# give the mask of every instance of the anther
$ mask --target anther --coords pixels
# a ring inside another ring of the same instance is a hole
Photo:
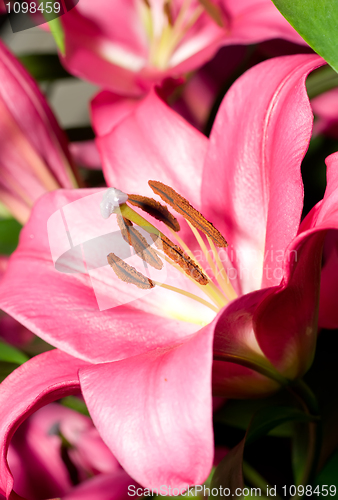
[[[149,185],[156,195],[157,194],[167,203],[179,213],[197,229],[201,230],[206,235],[210,237],[218,247],[226,247],[227,243],[225,239],[218,230],[214,227],[212,223],[206,220],[201,213],[196,210],[186,199],[169,186],[157,181],[148,181]]]
[[[125,203],[128,199],[128,195],[118,189],[114,188],[109,188],[104,192],[100,206],[100,211],[103,218],[107,219],[114,211],[114,209]]]
[[[128,202],[133,205],[136,206],[155,218],[165,224],[176,232],[180,231],[180,225],[176,218],[169,212],[168,208],[152,198],[147,197],[133,194],[128,194]]]
[[[167,256],[181,267],[187,275],[188,275],[201,285],[206,285],[210,282],[207,277],[196,263],[177,245],[174,244],[170,239],[163,235],[160,237],[156,236],[158,235],[150,234],[157,248],[163,251]]]
[[[153,282],[148,278],[111,252],[107,257],[108,264],[110,265],[118,278],[123,281],[129,283],[133,284],[139,288],[144,289],[150,289],[155,286]]]
[[[134,249],[136,253],[142,260],[146,262],[151,266],[160,271],[163,267],[163,264],[155,251],[151,247],[145,238],[135,228],[125,224],[125,219],[121,215],[117,215],[117,220],[123,239]]]

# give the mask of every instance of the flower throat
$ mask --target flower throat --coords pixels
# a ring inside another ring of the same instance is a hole
[[[193,233],[210,267],[209,274],[195,258],[192,252],[179,236],[180,224],[168,208],[152,198],[138,195],[124,193],[114,188],[110,188],[105,192],[101,205],[101,214],[106,218],[114,212],[117,216],[117,221],[123,238],[134,250],[136,254],[148,265],[158,270],[163,269],[163,260],[187,276],[212,302],[184,290],[168,285],[154,281],[141,273],[111,252],[107,257],[108,262],[118,278],[125,282],[130,283],[142,289],[150,289],[157,285],[189,297],[217,312],[231,300],[237,296],[226,274],[225,269],[216,249],[227,247],[227,242],[220,232],[182,196],[169,186],[157,181],[148,181],[149,185],[155,194],[159,195],[163,201],[184,217]],[[173,242],[166,236],[129,206],[127,202],[145,212],[166,225],[175,237],[177,244]],[[150,235],[156,248],[152,247],[133,224],[140,226]],[[209,251],[200,233],[205,235],[210,247]],[[215,278],[218,286],[213,281],[212,274]]]

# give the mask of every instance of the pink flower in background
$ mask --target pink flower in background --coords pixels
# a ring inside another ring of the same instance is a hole
[[[314,113],[316,115],[317,119],[314,126],[314,133],[317,135],[321,133],[327,134],[331,137],[336,138],[338,137],[338,89],[335,88],[320,95],[314,98],[311,102]]]
[[[45,195],[35,206],[30,220],[23,230],[19,246],[0,285],[0,306],[38,335],[59,349],[37,356],[13,373],[3,384],[0,396],[2,457],[0,463],[0,484],[9,496],[13,485],[5,458],[10,437],[20,420],[43,404],[81,389],[93,421],[103,439],[126,471],[143,486],[156,487],[165,484],[178,487],[202,483],[209,474],[213,459],[212,412],[211,395],[212,391],[225,397],[263,396],[278,389],[284,378],[292,379],[303,375],[312,362],[316,340],[322,247],[327,229],[337,229],[338,187],[334,167],[338,159],[336,154],[328,160],[328,185],[324,199],[300,225],[303,202],[303,188],[300,166],[311,136],[313,119],[303,80],[310,71],[323,63],[319,56],[303,55],[271,60],[251,69],[234,84],[222,103],[209,140],[166,106],[153,92],[109,133],[98,140],[107,183],[129,193],[152,195],[147,181],[155,179],[170,185],[186,198],[220,230],[229,243],[228,250],[221,253],[228,278],[218,282],[216,276],[208,284],[210,308],[200,302],[204,292],[180,273],[169,274],[165,284],[176,287],[179,293],[156,286],[147,294],[128,283],[99,279],[96,284],[101,294],[110,300],[113,307],[99,311],[90,276],[84,272],[82,254],[71,263],[79,273],[55,271],[46,227],[51,216],[61,209],[65,217],[72,202],[101,194],[100,190],[63,190]],[[180,236],[204,267],[208,263],[185,221],[179,216]],[[96,221],[95,207],[84,203],[80,229],[82,236],[89,234]],[[103,112],[97,115],[93,112],[109,131],[109,116]],[[124,304],[119,301],[121,295],[135,295],[135,300]],[[5,401],[12,397],[13,412],[8,413]],[[332,322],[338,324],[336,308],[332,313]],[[187,297],[184,292],[194,293],[196,299]]]
[[[0,163],[0,202],[4,204],[21,223],[26,223],[33,204],[45,192],[62,187],[66,188],[77,187],[68,150],[67,141],[45,99],[35,82],[19,62],[0,41],[0,148],[1,152]]]
[[[68,70],[75,75],[89,80],[106,89],[125,95],[138,96],[147,92],[153,83],[160,83],[166,78],[177,78],[199,67],[212,58],[221,45],[236,44],[250,44],[273,38],[282,38],[299,43],[305,43],[281,15],[270,0],[172,0],[168,2],[163,0],[127,0],[122,3],[116,0],[99,0],[94,3],[90,0],[81,0],[76,7],[61,18],[65,33],[66,54],[63,61]]]
[[[88,498],[96,498],[100,500],[117,500],[127,498],[128,485],[135,485],[134,481],[125,473],[104,443],[89,418],[70,409],[57,404],[51,404],[39,410],[23,423],[14,435],[9,448],[8,457],[9,466],[13,474],[15,492],[27,500],[41,500],[58,497],[69,500]]]

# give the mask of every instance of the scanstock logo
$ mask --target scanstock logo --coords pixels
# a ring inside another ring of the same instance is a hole
[[[14,33],[26,30],[53,20],[66,14],[78,4],[79,0],[0,0],[4,4],[6,11],[12,30]]]

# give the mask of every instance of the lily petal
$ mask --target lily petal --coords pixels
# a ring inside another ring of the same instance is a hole
[[[271,259],[271,252],[284,254],[287,246],[297,233],[302,209],[303,193],[300,165],[310,141],[313,118],[304,83],[306,75],[324,61],[316,55],[297,55],[267,61],[254,67],[237,80],[225,97],[218,112],[210,138],[210,145],[206,159],[203,177],[203,213],[213,221],[222,232],[229,243],[231,251],[237,252],[231,263],[236,272],[237,280],[233,282],[237,292],[241,294],[263,287],[277,285],[281,278],[273,271],[280,266],[276,258]]]
[[[209,474],[213,459],[211,387],[212,339],[212,328],[208,326],[179,345],[151,351],[143,355],[112,363],[85,368],[79,374],[84,397],[94,422],[102,437],[126,471],[141,484],[151,488],[158,488],[162,485],[184,488],[192,484],[202,484]]]
[[[304,225],[307,229],[298,235],[287,250],[284,265],[284,278],[280,288],[275,294],[265,299],[260,306],[255,319],[256,325],[256,337],[263,352],[274,365],[286,376],[291,377],[302,376],[310,366],[314,355],[317,335],[317,329],[322,256],[323,245],[328,230],[338,230],[338,181],[337,168],[338,154],[336,153],[327,159],[327,188],[322,202],[314,208],[314,215],[310,213]],[[336,320],[336,313],[332,313],[333,300],[324,305],[330,310],[329,318]],[[332,282],[326,283],[326,275],[322,282],[322,290],[332,287]]]

